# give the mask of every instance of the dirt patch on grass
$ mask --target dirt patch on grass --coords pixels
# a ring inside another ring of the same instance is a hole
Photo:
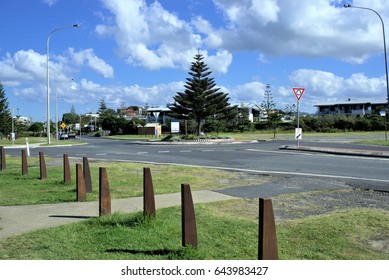
[[[367,242],[369,246],[378,251],[381,251],[389,254],[389,239],[373,239],[375,240],[370,240]]]
[[[310,216],[323,214],[339,210],[353,208],[373,208],[389,210],[389,193],[357,189],[344,189],[346,190],[324,191],[319,191],[286,195],[282,195],[274,198],[273,205],[276,219],[295,219],[304,218]]]

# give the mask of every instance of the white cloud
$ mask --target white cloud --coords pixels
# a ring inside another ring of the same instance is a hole
[[[261,103],[263,99],[264,91],[266,84],[264,84],[260,82],[248,82],[250,83],[243,84],[230,89],[230,92],[231,102],[236,103],[242,102],[247,103],[257,104],[257,105]]]
[[[373,54],[382,54],[382,28],[378,17],[369,11],[353,9],[346,9],[334,6],[332,2],[327,0],[313,1],[309,0],[289,1],[279,1],[267,0],[263,1],[253,0],[236,1],[226,0],[214,0],[215,5],[223,12],[228,22],[227,27],[216,29],[211,26],[207,26],[207,30],[212,30],[212,38],[224,38],[217,40],[208,38],[207,42],[214,48],[224,48],[228,50],[247,51],[253,50],[269,55],[297,55],[309,57],[335,57],[339,59],[355,63],[362,63]],[[373,1],[362,0],[355,4],[379,9],[384,19],[389,13],[389,9],[384,0]]]
[[[353,74],[349,78],[339,77],[332,73],[323,71],[307,69],[299,69],[290,76],[290,80],[297,85],[305,85],[306,88],[320,96],[324,99],[327,97],[343,99],[352,96],[370,96],[379,98],[380,93],[385,92],[385,77],[377,78],[370,78],[362,73]]]
[[[4,83],[11,83],[18,84],[29,81],[42,80],[46,77],[45,71],[46,67],[46,56],[39,54],[34,51],[30,49],[26,51],[25,50],[21,50],[15,53],[12,57],[10,53],[6,53],[6,57],[0,60],[0,75]]]
[[[42,0],[43,3],[48,5],[50,7],[56,4],[57,2],[57,0]]]
[[[119,108],[123,102],[128,105],[144,105],[147,103],[150,105],[163,105],[173,101],[172,97],[174,96],[177,91],[182,91],[183,87],[183,82],[173,82],[165,84],[160,84],[148,87],[143,87],[136,84],[131,86],[119,85],[101,85],[84,79],[80,81],[79,92],[77,93],[71,93],[73,100],[80,99],[76,102],[81,103],[85,100],[93,100],[93,102],[97,104],[100,100],[105,99],[108,107],[115,108]]]
[[[79,66],[86,65],[90,68],[96,72],[100,74],[105,78],[112,78],[114,75],[114,71],[113,67],[108,64],[103,60],[99,58],[94,54],[94,50],[92,49],[87,49],[77,52],[74,51],[74,49],[70,48],[69,51],[71,58],[75,64]]]
[[[386,88],[385,77],[383,76],[379,78],[373,77],[368,77],[362,73],[353,74],[349,77],[341,77],[329,72],[309,69],[299,69],[292,73],[289,78],[292,84],[296,86],[304,85],[305,91],[302,102],[307,109],[307,111],[312,111],[315,104],[322,103],[330,100],[333,101],[343,101],[349,98],[355,99],[368,97],[372,99],[383,100],[386,98]],[[292,91],[287,89],[285,92]]]
[[[232,54],[225,50],[219,50],[214,56],[210,56],[205,58],[205,62],[209,67],[211,69],[217,69],[219,73],[220,72],[223,73],[227,73],[229,65],[232,63]]]
[[[192,20],[186,22],[176,14],[165,9],[160,2],[156,1],[149,5],[143,0],[102,0],[103,4],[113,16],[114,20],[107,16],[102,24],[97,25],[95,31],[101,36],[112,36],[118,45],[120,54],[130,64],[141,66],[153,70],[164,68],[181,67],[186,67],[198,48],[209,50],[222,50],[231,53],[235,51],[257,51],[266,56],[281,56],[294,55],[310,57],[333,57],[353,63],[363,63],[371,56],[382,53],[382,31],[379,19],[371,12],[354,9],[345,9],[341,7],[342,1],[322,0],[318,1],[304,0],[294,1],[258,0],[244,0],[240,1],[224,0],[213,0],[215,7],[221,11],[224,16],[224,22],[216,27],[204,16],[195,15]],[[366,4],[370,7],[379,8],[384,18],[389,13],[389,9],[384,4],[384,0],[378,0],[371,3],[360,0],[361,5]],[[230,65],[219,65],[223,68],[212,70],[225,73]]]
[[[105,7],[111,12],[115,19],[114,24],[110,21],[97,25],[95,30],[99,35],[104,36],[114,37],[119,48],[118,52],[124,58],[126,62],[130,64],[144,67],[150,70],[157,70],[163,68],[186,68],[190,63],[198,48],[201,47],[202,43],[200,34],[196,33],[191,24],[181,19],[175,14],[168,11],[157,1],[149,5],[143,0],[135,0],[131,1],[121,0],[103,0]],[[211,69],[216,72],[226,72],[228,65],[219,62],[214,64],[222,68]],[[215,58],[209,57],[217,62],[221,54],[229,60],[224,50],[221,47]]]

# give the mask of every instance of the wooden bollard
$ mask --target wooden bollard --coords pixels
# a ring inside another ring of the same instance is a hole
[[[193,201],[190,186],[189,184],[181,184],[181,201],[182,223],[182,246],[190,245],[194,248],[197,248],[197,232],[195,214]]]
[[[23,176],[28,174],[28,167],[27,158],[27,154],[25,149],[23,149],[21,150],[22,166],[22,174]]]
[[[47,173],[45,160],[43,152],[39,152],[39,156],[40,170],[40,180],[48,179],[47,178]]]
[[[99,194],[100,192],[99,201],[99,216],[110,215],[111,213],[111,199],[110,194],[108,177],[107,175],[106,168],[100,167],[99,172]]]
[[[6,165],[5,150],[4,146],[1,146],[0,149],[0,171],[5,171],[6,169]]]
[[[65,184],[70,184],[71,182],[71,173],[69,159],[67,154],[64,154],[63,157],[63,170],[64,174],[63,181]]]
[[[92,188],[91,175],[88,158],[87,157],[83,157],[83,168],[85,184],[86,192],[88,193],[92,192]]]
[[[86,195],[85,182],[82,169],[82,165],[78,163],[77,165],[76,163],[76,183],[77,197],[77,201],[82,202],[86,201]]]
[[[276,229],[273,208],[271,199],[267,199],[259,198],[259,232],[258,237],[259,235],[258,248],[258,260],[278,260],[278,250],[276,234]]]
[[[155,217],[156,213],[155,204],[155,200],[153,186],[152,178],[150,168],[144,168],[143,171],[143,188],[144,192],[143,201],[143,213],[145,217]]]

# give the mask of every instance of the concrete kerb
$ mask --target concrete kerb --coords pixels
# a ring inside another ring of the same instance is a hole
[[[314,152],[333,154],[344,155],[348,155],[361,156],[370,157],[389,158],[389,151],[371,150],[352,149],[336,148],[321,147],[305,146],[288,146],[284,145],[286,146],[281,146],[280,149],[287,150],[307,151]]]

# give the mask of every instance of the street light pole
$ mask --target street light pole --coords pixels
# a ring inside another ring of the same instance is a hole
[[[55,103],[56,107],[55,114],[55,121],[56,137],[57,142],[59,138],[58,133],[58,92],[57,94],[58,89],[58,85],[56,85],[55,94]]]
[[[370,8],[355,6],[349,4],[345,4],[344,7],[345,8],[354,8],[367,10],[371,11],[376,14],[379,18],[381,22],[382,26],[383,41],[384,55],[385,64],[386,82],[386,92],[387,104],[387,108],[385,116],[385,122],[387,127],[388,116],[389,114],[389,86],[388,67],[387,56],[386,47],[385,28],[384,23],[382,18],[378,12]]]
[[[51,144],[50,133],[50,100],[49,75],[49,44],[51,36],[51,35],[57,31],[70,28],[75,28],[80,26],[78,24],[74,24],[70,26],[67,26],[55,29],[50,32],[47,38],[46,45],[46,62],[47,70],[46,68],[47,78],[47,102],[46,107],[47,111],[46,114],[47,122],[46,126],[47,138],[47,144]]]

